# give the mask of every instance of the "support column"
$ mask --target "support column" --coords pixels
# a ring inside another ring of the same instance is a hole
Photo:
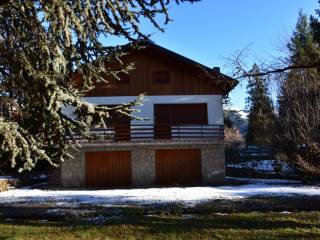
[[[135,186],[150,186],[155,184],[155,157],[154,150],[150,148],[138,148],[133,150],[132,150],[131,154],[132,174],[132,185]]]
[[[215,183],[218,181],[223,181],[225,177],[225,151],[224,144],[217,144],[215,145],[209,145],[201,149],[201,154],[202,182],[205,184],[210,184]]]
[[[84,187],[85,185],[85,161],[84,150],[85,149],[81,148],[77,151],[73,150],[69,153],[74,157],[72,158],[67,159],[62,163],[61,170],[61,183],[63,187]]]

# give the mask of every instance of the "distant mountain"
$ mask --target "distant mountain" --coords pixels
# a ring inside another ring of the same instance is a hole
[[[248,122],[247,113],[242,110],[226,109],[224,111],[224,115],[225,119],[227,119],[232,123],[234,127],[238,129],[243,136],[246,135],[248,126]]]

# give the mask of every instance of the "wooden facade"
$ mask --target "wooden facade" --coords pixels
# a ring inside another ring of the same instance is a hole
[[[142,93],[149,95],[205,95],[214,94],[223,95],[231,89],[238,82],[224,75],[193,61],[154,44],[152,44],[142,49],[133,51],[122,59],[124,63],[135,63],[135,69],[131,71],[129,75],[123,74],[119,75],[122,80],[118,80],[111,77],[105,78],[109,83],[97,83],[96,88],[87,94],[87,96],[136,96]],[[80,76],[76,76],[77,82],[81,82]]]

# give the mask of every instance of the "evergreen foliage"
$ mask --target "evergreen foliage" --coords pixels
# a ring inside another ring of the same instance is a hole
[[[271,145],[274,140],[274,130],[275,118],[273,106],[272,101],[269,95],[266,80],[259,76],[254,77],[250,78],[247,87],[247,89],[249,96],[247,99],[248,119],[248,129],[246,137],[246,144],[265,145]],[[259,74],[260,71],[258,66],[255,63],[251,71],[254,74]]]
[[[309,20],[307,15],[303,14],[300,10],[298,19],[295,30],[292,35],[290,41],[287,46],[290,54],[289,57],[289,62],[292,64],[309,64],[316,61],[320,60],[319,55],[320,57],[320,50],[318,44],[320,43],[318,33],[320,29],[320,24],[318,21],[318,19],[312,16]],[[300,69],[303,71],[309,71],[311,70]]]
[[[279,100],[279,136],[282,144],[288,156],[288,158],[304,175],[309,177],[314,176],[320,176],[320,96],[320,73],[318,68],[306,69],[302,68],[293,70],[286,75],[284,80],[281,85]],[[318,19],[314,17],[309,18],[301,12],[296,27],[290,42],[288,44],[288,48],[290,52],[289,62],[296,64],[306,64],[320,60],[319,33],[320,25]]]
[[[45,160],[55,166],[60,164],[65,158],[69,157],[67,149],[71,140],[73,145],[77,143],[73,138],[73,132],[83,136],[88,136],[88,130],[93,126],[104,126],[108,121],[110,112],[116,112],[132,116],[135,106],[141,103],[141,96],[132,102],[113,108],[95,106],[82,99],[83,95],[93,88],[94,82],[105,82],[104,76],[110,75],[116,78],[118,74],[122,72],[126,73],[133,68],[132,63],[113,70],[108,63],[121,62],[121,57],[126,53],[122,46],[104,46],[101,40],[116,36],[126,38],[129,42],[133,42],[137,39],[146,39],[147,37],[139,28],[141,19],[148,19],[156,29],[163,30],[156,20],[158,15],[164,16],[165,24],[169,22],[168,5],[173,1],[165,0],[154,0],[150,1],[138,0],[74,0],[70,1],[60,0],[5,0],[0,2],[0,103],[1,107],[0,124],[0,143],[1,151],[4,160],[10,160],[12,167],[17,167],[21,171],[28,169],[32,169],[39,160]],[[72,106],[76,112],[81,112],[83,117],[76,119],[72,119],[63,112],[63,107]],[[76,86],[69,78],[77,72],[83,76],[81,87]],[[194,2],[198,0],[174,0],[178,4],[184,2]]]

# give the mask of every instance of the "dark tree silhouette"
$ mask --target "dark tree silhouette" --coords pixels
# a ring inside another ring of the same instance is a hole
[[[20,171],[33,168],[38,160],[44,160],[56,166],[68,156],[67,148],[74,133],[86,136],[90,127],[96,124],[103,125],[112,110],[127,115],[132,115],[133,106],[140,103],[139,97],[136,101],[113,108],[93,106],[81,98],[85,92],[93,88],[93,81],[101,82],[105,81],[103,76],[111,75],[115,77],[122,72],[127,73],[132,68],[131,64],[115,69],[108,67],[110,62],[116,62],[121,63],[120,58],[126,51],[120,46],[105,46],[102,41],[108,42],[109,37],[124,37],[130,42],[149,37],[139,29],[141,19],[148,19],[156,29],[163,31],[161,25],[156,21],[158,15],[163,15],[165,24],[169,22],[168,5],[174,1],[166,0],[155,0],[151,1],[137,0],[110,0],[106,1],[64,0],[6,0],[0,2],[0,96],[1,104],[0,127],[0,145],[3,158],[10,160],[12,167],[18,167]],[[72,106],[76,111],[81,112],[83,117],[78,119],[71,119],[62,111],[65,106]],[[75,87],[70,78],[76,71],[83,76],[83,83],[81,88]],[[174,0],[177,4],[185,2],[196,2],[196,0]]]

